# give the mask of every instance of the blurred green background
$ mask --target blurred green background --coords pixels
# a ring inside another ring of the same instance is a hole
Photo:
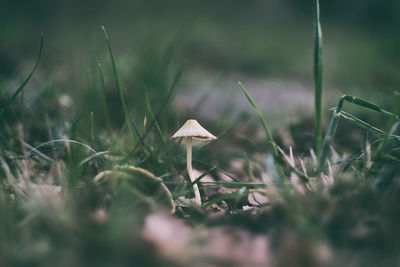
[[[44,51],[38,71],[29,86],[51,86],[55,94],[82,92],[82,86],[90,82],[90,73],[98,58],[106,65],[109,60],[100,25],[104,25],[109,32],[124,87],[128,94],[133,88],[152,89],[153,93],[166,88],[154,82],[154,73],[161,58],[170,53],[172,66],[184,66],[184,76],[178,86],[179,93],[175,105],[179,109],[193,108],[207,94],[214,90],[216,94],[205,102],[205,109],[221,113],[227,111],[214,108],[220,104],[220,100],[229,101],[241,111],[249,107],[236,83],[240,79],[254,96],[266,96],[259,103],[271,123],[280,123],[282,118],[300,114],[311,117],[313,110],[313,96],[312,55],[313,45],[312,1],[274,0],[196,1],[192,0],[146,1],[77,1],[19,1],[3,0],[0,12],[0,69],[1,85],[12,92],[16,85],[29,72],[37,53],[40,33],[44,33],[45,38]],[[399,89],[400,77],[400,2],[395,0],[345,1],[322,0],[321,5],[321,15],[324,38],[324,64],[326,115],[329,107],[344,93],[357,95],[372,100],[385,107],[391,107],[392,91]],[[34,96],[27,93],[27,99]],[[290,109],[288,113],[281,111]]]
[[[124,60],[129,55],[141,53],[145,48],[161,49],[178,38],[184,37],[177,53],[189,69],[197,68],[221,72],[237,72],[265,77],[275,77],[283,79],[297,79],[311,81],[312,67],[312,26],[311,1],[281,0],[263,1],[259,0],[211,1],[178,0],[160,1],[121,1],[33,1],[25,0],[19,1],[3,0],[0,12],[0,76],[19,75],[24,61],[33,59],[36,53],[38,39],[41,32],[45,34],[45,51],[41,67],[50,71],[67,64],[81,64],[93,59],[104,46],[103,37],[99,25],[105,25],[110,33],[119,60]],[[377,90],[394,90],[399,83],[400,39],[400,2],[395,0],[373,0],[369,1],[353,0],[325,0],[321,3],[325,50],[325,73],[329,83],[340,88],[355,87]]]

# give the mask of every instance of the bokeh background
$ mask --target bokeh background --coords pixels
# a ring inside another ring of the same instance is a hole
[[[121,78],[130,106],[143,105],[143,95],[137,92],[151,92],[156,103],[164,99],[173,72],[180,68],[184,68],[184,73],[178,85],[173,105],[177,112],[217,121],[230,120],[243,111],[253,112],[236,83],[240,80],[245,84],[263,111],[268,122],[275,128],[283,124],[298,122],[313,116],[313,44],[312,1],[280,0],[260,1],[225,0],[213,1],[176,0],[162,1],[76,1],[19,1],[3,0],[0,15],[0,65],[1,87],[11,93],[31,69],[37,54],[40,33],[45,34],[44,52],[37,72],[25,91],[25,103],[35,106],[46,90],[51,89],[53,98],[66,94],[78,105],[82,103],[96,113],[93,95],[82,96],[82,92],[91,91],[91,84],[99,81],[96,66],[96,61],[104,65],[109,92],[116,91],[112,87],[113,79],[101,25],[105,26],[109,32]],[[329,109],[343,93],[351,94],[366,98],[389,109],[393,106],[393,91],[398,90],[400,79],[400,5],[399,1],[323,0],[321,4],[321,16],[324,38],[324,112],[328,119]],[[65,112],[65,116],[79,116],[76,110]],[[109,93],[109,99],[118,103],[118,95]],[[116,111],[115,120],[122,118],[121,111]],[[51,113],[51,109],[47,108],[41,112]],[[167,66],[159,67],[164,59]],[[359,108],[348,108],[359,113]]]
[[[45,49],[40,69],[48,78],[70,63],[74,68],[61,71],[67,77],[85,69],[89,61],[100,55],[104,47],[104,39],[99,25],[104,25],[110,34],[119,63],[133,64],[145,54],[156,54],[172,44],[178,42],[175,54],[189,72],[203,71],[212,76],[237,73],[253,77],[298,82],[310,87],[312,83],[312,24],[311,1],[279,0],[230,1],[226,0],[212,1],[177,0],[161,1],[121,1],[33,1],[23,0],[19,1],[3,0],[0,12],[0,77],[17,77],[24,74],[25,65],[36,57],[39,35],[43,32],[45,36]],[[400,3],[395,0],[348,1],[342,0],[324,0],[320,3],[324,37],[324,58],[327,89],[356,90],[390,91],[396,89],[399,83]]]

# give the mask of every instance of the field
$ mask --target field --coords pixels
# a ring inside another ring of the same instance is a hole
[[[0,163],[0,266],[291,266],[400,266],[400,210],[400,131],[400,53],[400,4],[395,0],[364,3],[357,1],[210,1],[117,1],[112,2],[48,1],[6,1],[0,11]]]

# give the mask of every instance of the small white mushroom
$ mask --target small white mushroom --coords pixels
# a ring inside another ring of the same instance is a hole
[[[191,119],[186,121],[186,123],[170,138],[173,139],[178,138],[182,138],[186,145],[187,155],[187,168],[190,179],[192,183],[195,181],[194,178],[191,161],[192,155],[192,143],[193,145],[192,139],[203,141],[214,140],[218,138],[210,133],[199,124],[196,120]],[[201,207],[201,198],[199,189],[197,184],[193,184],[193,188],[195,196],[195,202]]]

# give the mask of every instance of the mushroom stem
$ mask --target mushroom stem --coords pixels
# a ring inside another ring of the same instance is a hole
[[[185,139],[186,143],[187,157],[187,169],[190,179],[190,181],[193,183],[195,181],[192,168],[192,163],[191,165],[192,159],[192,137],[186,137]],[[197,205],[201,206],[201,198],[199,189],[197,184],[193,184],[193,188],[195,196],[195,201]]]

